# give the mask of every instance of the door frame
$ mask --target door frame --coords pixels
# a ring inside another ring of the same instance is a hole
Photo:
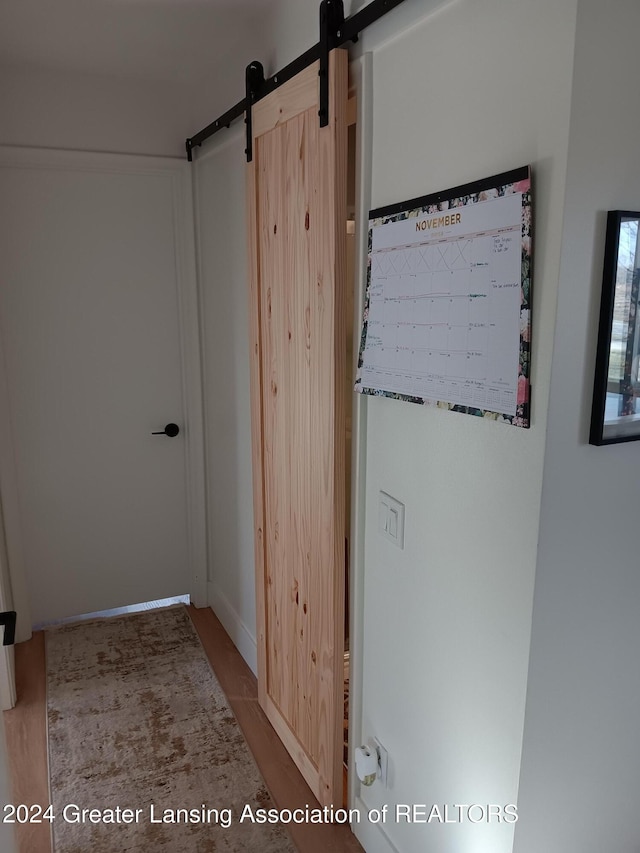
[[[17,697],[16,692],[14,645],[7,646],[3,644],[5,628],[0,628],[0,711],[10,710],[15,706]],[[6,611],[13,610],[13,599],[7,559],[6,540],[2,507],[0,502],[0,611]]]
[[[4,554],[7,562],[2,571],[5,588],[10,592],[11,606],[17,612],[16,643],[31,639],[31,612],[26,580],[17,488],[17,480],[13,445],[6,370],[2,338],[0,334],[0,518],[3,524],[3,541],[0,545],[0,549],[4,546],[4,551],[0,550],[0,560]]]
[[[352,402],[351,488],[349,607],[349,633],[350,655],[348,743],[349,747],[348,776],[348,806],[364,814],[368,809],[359,797],[360,784],[355,769],[355,747],[364,742],[363,715],[364,628],[366,476],[368,396],[354,392]],[[356,259],[354,280],[351,284],[354,291],[353,341],[353,377],[359,354],[359,346],[366,289],[368,248],[368,217],[371,205],[373,117],[373,72],[372,53],[368,52],[349,62],[350,93],[356,97],[356,150],[355,155],[356,187]],[[366,841],[361,826],[354,822],[352,829],[361,842]]]
[[[199,607],[206,606],[207,561],[203,411],[199,321],[192,191],[189,164],[182,159],[141,155],[111,154],[70,150],[0,146],[0,169],[89,172],[118,175],[164,175],[171,179],[175,244],[182,389],[182,416],[184,424],[188,554],[189,561],[188,590],[193,604]],[[9,573],[15,608],[18,614],[16,641],[21,642],[31,637],[30,605],[22,544],[22,533],[12,437],[8,406],[9,402],[2,345],[0,339],[0,498],[4,512]]]

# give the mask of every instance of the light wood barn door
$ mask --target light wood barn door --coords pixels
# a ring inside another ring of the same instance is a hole
[[[317,62],[253,107],[253,159],[248,168],[248,200],[251,270],[252,413],[257,600],[259,702],[321,804],[342,804],[342,749],[345,541],[344,537],[345,419],[344,409],[347,125],[347,52],[334,49],[330,58],[330,125],[320,129]]]

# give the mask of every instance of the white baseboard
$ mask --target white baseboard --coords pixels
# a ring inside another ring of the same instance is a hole
[[[255,637],[243,622],[235,609],[230,603],[224,594],[219,591],[210,580],[207,585],[208,602],[252,672],[257,676],[257,645]]]
[[[367,853],[398,853],[397,849],[391,842],[388,837],[384,832],[380,825],[372,823],[368,820],[369,807],[364,803],[360,797],[356,796],[354,808],[357,808],[360,814],[360,823],[351,823],[351,827],[356,837],[366,852]]]

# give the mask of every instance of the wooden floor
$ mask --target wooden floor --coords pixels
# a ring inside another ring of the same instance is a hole
[[[318,807],[316,800],[258,705],[256,680],[210,608],[188,607],[189,612],[216,675],[227,697],[277,808]],[[44,635],[39,631],[29,642],[16,645],[16,671],[18,702],[16,708],[4,713],[14,803],[47,805],[49,801],[47,764]],[[362,848],[347,826],[328,825],[290,825],[289,830],[299,853],[362,853]],[[51,853],[49,824],[18,826],[19,853]]]
[[[4,712],[6,738],[14,805],[23,804],[37,804],[46,808],[49,802],[46,715],[45,649],[43,632],[36,632],[30,641],[16,645],[15,652],[17,704],[13,710]],[[50,825],[46,822],[41,824],[24,824],[16,827],[19,853],[51,853]]]

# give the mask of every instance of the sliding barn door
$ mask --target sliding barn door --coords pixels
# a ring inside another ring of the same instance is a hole
[[[248,168],[248,197],[251,269],[252,409],[259,688],[261,706],[321,804],[342,803],[342,744],[345,544],[344,533],[344,476],[345,268],[346,262],[347,54],[336,49],[331,53],[329,127],[319,127],[318,64],[312,66],[253,106],[253,159]]]

